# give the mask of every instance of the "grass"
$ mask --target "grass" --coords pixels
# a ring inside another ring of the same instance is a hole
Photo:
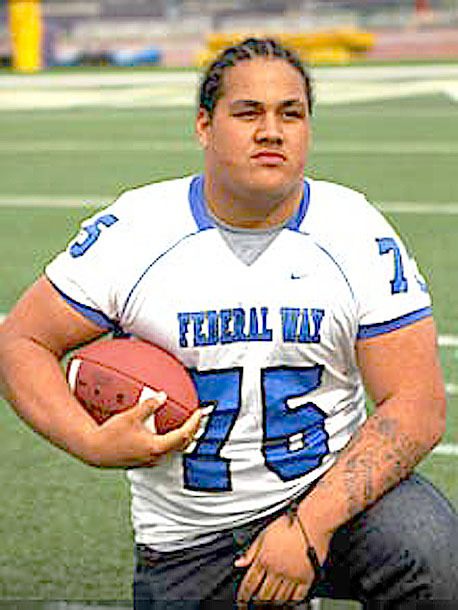
[[[84,466],[62,452],[50,446],[22,424],[3,403],[0,413],[2,447],[1,454],[8,467],[2,469],[2,518],[0,522],[0,536],[2,551],[0,558],[0,598],[37,599],[94,599],[129,598],[128,575],[131,560],[131,541],[129,520],[126,508],[128,504],[128,490],[123,477],[116,471],[101,471]]]
[[[127,482],[121,472],[90,469],[51,446],[28,429],[2,401],[0,405],[0,479],[2,483],[2,518],[0,522],[0,601],[25,599],[46,600],[129,600],[132,564]],[[78,197],[87,204],[92,196],[110,201],[127,187],[200,170],[202,158],[193,142],[192,109],[119,110],[93,109],[26,112],[0,112],[0,198],[49,196],[51,204],[63,197]],[[361,190],[375,203],[410,202],[427,206],[437,203],[457,203],[456,177],[457,153],[441,154],[433,151],[436,144],[455,145],[458,140],[458,106],[444,97],[433,96],[335,107],[319,106],[314,121],[315,150],[310,157],[309,172],[312,176],[335,180]],[[68,208],[0,205],[0,312],[8,311],[25,287],[39,275],[47,261],[77,232],[78,222],[92,212],[89,206]],[[458,335],[458,287],[455,258],[458,215],[443,215],[432,213],[386,213],[402,234],[429,281],[440,334]],[[456,478],[456,457],[432,455],[419,467],[458,505],[458,484]],[[441,348],[446,382],[458,384],[458,348]],[[458,443],[458,398],[451,395],[446,443]],[[355,606],[326,603],[325,608],[350,608]],[[62,143],[74,142],[74,149],[62,150]],[[353,150],[363,143],[366,152],[346,152]],[[176,149],[180,141],[186,143],[182,150]],[[42,143],[42,151],[33,150]],[[14,601],[7,608],[15,610]]]

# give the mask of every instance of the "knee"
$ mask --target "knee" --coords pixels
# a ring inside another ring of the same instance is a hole
[[[458,561],[457,554],[458,532],[458,519],[455,511],[444,497],[429,483],[420,477],[414,476],[388,494],[368,512],[370,526],[368,535],[375,547],[379,547],[382,556],[397,570],[399,579],[422,591],[425,598],[458,600]]]
[[[455,606],[458,599],[458,519],[455,510],[435,488],[421,477],[413,476],[388,493],[375,504],[338,530],[331,541],[330,551],[325,566],[326,576],[318,591],[324,598],[328,595],[371,602],[389,600],[392,608],[404,608],[408,600],[414,603],[424,600],[454,600]]]

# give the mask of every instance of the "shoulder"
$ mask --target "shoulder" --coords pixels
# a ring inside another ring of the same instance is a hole
[[[184,235],[194,233],[197,229],[190,203],[189,194],[194,176],[187,177],[148,184],[124,192],[109,206],[100,212],[102,216],[107,215],[115,219],[116,229],[110,232],[112,240],[125,239],[138,244],[154,243],[159,247],[179,239]],[[89,221],[94,223],[94,218]]]
[[[187,177],[147,185],[126,191],[119,196],[111,205],[99,210],[90,217],[82,220],[80,232],[67,248],[72,259],[80,259],[84,255],[85,260],[95,257],[107,256],[110,260],[125,256],[125,246],[134,246],[137,253],[142,251],[146,254],[151,253],[152,245],[158,248],[165,248],[185,235],[195,232],[196,228],[190,208],[188,194],[193,177]]]
[[[306,179],[309,185],[309,206],[301,230],[308,231],[314,234],[349,240],[350,236],[358,242],[364,239],[373,232],[386,231],[390,229],[390,225],[377,208],[371,204],[363,193],[343,185],[321,180]]]
[[[181,209],[185,211],[189,208],[188,203],[189,189],[194,176],[189,176],[181,178],[152,183],[134,188],[126,191],[121,194],[110,207],[110,211],[115,214],[120,214],[127,218],[138,219],[140,223],[142,218],[146,217],[150,218],[156,216],[163,218],[174,216]]]
[[[356,212],[365,216],[378,213],[374,205],[369,202],[364,193],[344,185],[332,182],[321,180],[307,179],[310,188],[309,203],[309,213],[315,215],[325,215],[331,212],[341,218],[349,217]],[[353,216],[350,220],[355,221],[359,218]]]

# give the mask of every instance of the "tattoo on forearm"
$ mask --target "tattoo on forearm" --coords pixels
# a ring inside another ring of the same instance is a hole
[[[384,493],[408,475],[424,454],[424,447],[416,443],[401,430],[399,424],[395,419],[380,415],[375,413],[365,425],[365,439],[364,446],[359,447],[361,432],[357,433],[343,456],[344,478],[348,501],[348,518],[355,516],[369,505],[373,503]]]

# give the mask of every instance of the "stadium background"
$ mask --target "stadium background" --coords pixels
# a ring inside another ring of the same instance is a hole
[[[201,161],[192,126],[199,62],[211,34],[258,33],[311,35],[318,32],[348,30],[371,33],[373,43],[351,60],[327,53],[311,63],[317,91],[317,110],[314,119],[314,149],[307,172],[312,176],[332,179],[364,191],[401,231],[430,283],[440,335],[440,347],[449,398],[448,430],[442,444],[419,467],[458,505],[458,294],[456,240],[458,233],[458,190],[456,179],[458,148],[458,1],[294,1],[268,0],[198,1],[96,0],[82,1],[44,0],[40,5],[45,32],[39,50],[42,70],[20,70],[15,66],[8,17],[12,2],[0,6],[0,168],[0,315],[4,315],[55,252],[73,235],[80,220],[130,186],[200,170]],[[131,545],[127,487],[122,473],[90,469],[48,445],[21,423],[4,402],[0,402],[0,487],[1,491],[0,548],[0,610],[65,610],[106,605],[124,609],[130,607]],[[336,610],[355,608],[354,603],[325,601],[321,608]],[[119,56],[139,59],[133,67],[120,66]],[[141,61],[139,52],[153,52]]]

